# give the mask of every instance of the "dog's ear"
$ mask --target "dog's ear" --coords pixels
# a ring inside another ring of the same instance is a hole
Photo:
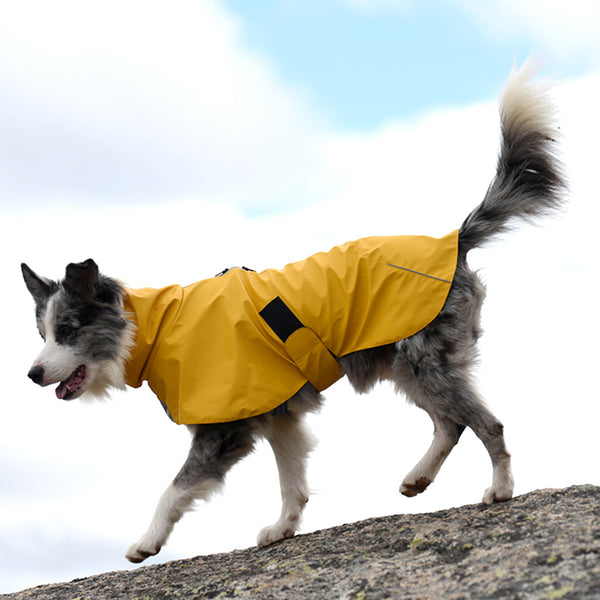
[[[70,292],[87,300],[91,300],[95,299],[99,278],[99,272],[98,267],[92,258],[80,263],[71,263],[66,268],[65,278],[63,282],[64,287]]]
[[[57,283],[53,281],[38,275],[24,263],[22,263],[21,268],[24,280],[27,288],[35,300],[36,304],[42,304],[57,288]]]

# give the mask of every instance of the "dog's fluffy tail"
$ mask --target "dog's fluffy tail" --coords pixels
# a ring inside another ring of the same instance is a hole
[[[505,87],[500,106],[502,138],[496,174],[481,204],[472,211],[461,226],[459,236],[461,251],[465,253],[472,248],[479,247],[505,231],[517,220],[541,217],[561,206],[565,184],[560,163],[555,153],[558,134],[557,128],[554,123],[555,111],[548,94],[548,85],[543,81],[534,79],[540,68],[530,59],[519,70],[513,69]]]

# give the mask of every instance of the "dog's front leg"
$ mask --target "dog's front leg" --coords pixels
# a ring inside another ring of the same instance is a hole
[[[286,415],[273,417],[264,435],[271,445],[274,453],[279,474],[282,500],[282,507],[280,517],[273,525],[263,528],[258,535],[257,542],[259,546],[265,546],[286,538],[293,537],[299,526],[302,513],[305,505],[308,501],[309,493],[306,477],[306,464],[308,455],[314,446],[314,438],[306,429],[300,417],[290,413]]]
[[[191,508],[195,500],[207,499],[218,490],[221,482],[213,478],[207,478],[194,487],[189,488],[180,484],[175,480],[163,493],[157,506],[149,528],[139,541],[129,547],[126,553],[126,558],[133,563],[139,563],[149,557],[157,554],[166,542],[172,531],[174,526],[187,510]]]
[[[166,542],[175,525],[186,511],[190,510],[196,500],[208,500],[221,486],[228,470],[239,460],[248,454],[253,449],[254,439],[251,426],[245,420],[232,423],[213,425],[198,425],[190,428],[194,433],[191,449],[184,465],[173,481],[163,494],[159,502],[148,530],[139,541],[132,545],[126,552],[126,558],[132,562],[138,563],[153,555],[157,554]]]

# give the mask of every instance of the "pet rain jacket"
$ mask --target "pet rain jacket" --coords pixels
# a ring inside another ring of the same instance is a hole
[[[219,276],[184,287],[174,285],[159,289],[127,289],[124,307],[137,326],[136,343],[126,369],[126,383],[137,388],[146,379],[175,422],[185,424],[227,422],[267,413],[284,403],[309,381],[321,392],[344,375],[335,357],[405,339],[427,326],[442,309],[451,286],[457,263],[458,231],[439,239],[419,236],[370,237],[347,243],[277,270],[269,269],[259,273],[239,268],[230,269]]]

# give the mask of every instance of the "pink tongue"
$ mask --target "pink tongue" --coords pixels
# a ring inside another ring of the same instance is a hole
[[[60,383],[56,390],[56,396],[60,399],[64,399],[69,395],[74,393],[80,390],[86,378],[86,369],[85,365],[80,365],[66,380]]]

